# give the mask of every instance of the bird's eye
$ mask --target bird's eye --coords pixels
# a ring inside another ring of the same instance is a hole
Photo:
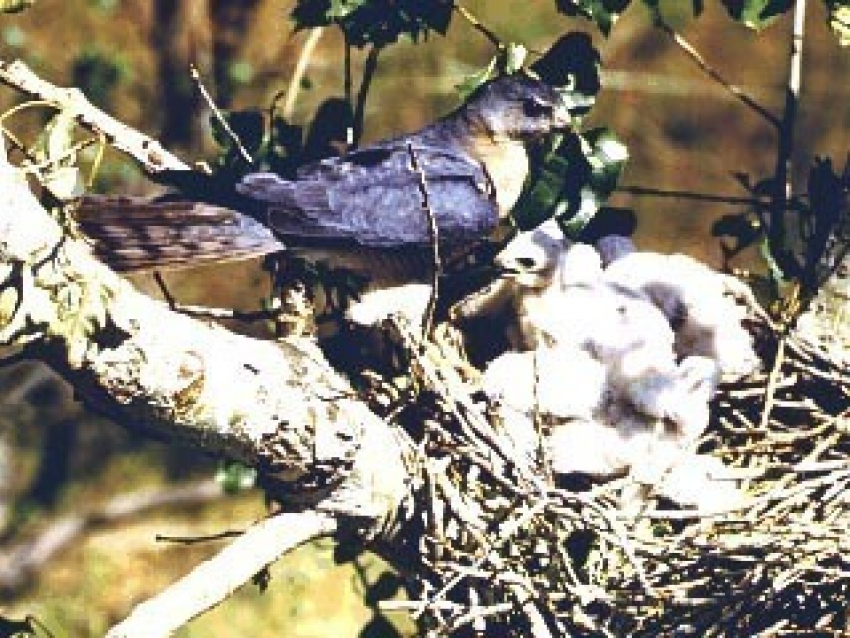
[[[553,109],[552,105],[537,98],[530,98],[523,101],[523,109],[526,116],[535,118],[552,115]]]

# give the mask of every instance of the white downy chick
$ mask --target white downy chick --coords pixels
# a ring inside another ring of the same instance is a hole
[[[588,245],[568,242],[553,219],[534,230],[518,234],[496,258],[494,262],[506,272],[502,280],[509,291],[516,322],[509,334],[509,341],[512,347],[519,350],[534,348],[541,344],[558,342],[558,333],[563,332],[560,328],[566,309],[562,297],[563,291],[572,285],[595,281],[602,275],[601,262],[597,253]]]
[[[605,280],[646,294],[662,311],[675,330],[675,348],[677,356],[700,355],[716,360],[722,375],[743,376],[751,373],[757,368],[758,358],[753,349],[751,337],[742,324],[744,313],[725,293],[724,277],[691,257],[679,254],[667,255],[645,252],[634,252],[615,259],[605,270]]]

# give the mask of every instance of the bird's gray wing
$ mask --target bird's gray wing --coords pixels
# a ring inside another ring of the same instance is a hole
[[[407,145],[399,142],[390,142],[356,151],[343,157],[326,160],[302,169],[295,181],[287,181],[272,173],[249,174],[236,186],[239,193],[253,201],[265,203],[263,212],[254,216],[277,234],[294,245],[310,240],[316,243],[345,243],[371,247],[407,247],[428,246],[432,240],[429,225],[431,215],[436,223],[440,245],[446,247],[469,244],[488,235],[498,223],[498,212],[492,185],[483,166],[460,153],[431,146],[414,146],[413,151],[423,173],[429,208],[424,207],[420,175],[413,169]]]

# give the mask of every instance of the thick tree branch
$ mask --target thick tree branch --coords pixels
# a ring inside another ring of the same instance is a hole
[[[328,365],[315,345],[308,341],[266,342],[244,337],[172,312],[163,304],[143,296],[92,256],[85,243],[64,237],[59,225],[42,209],[18,171],[7,164],[0,167],[0,340],[6,346],[23,347],[61,372],[95,408],[156,436],[190,442],[213,454],[243,461],[282,483],[316,490],[312,502],[351,475],[365,431],[381,440],[389,457],[400,454],[399,439],[387,432],[387,426],[361,403],[347,383]]]

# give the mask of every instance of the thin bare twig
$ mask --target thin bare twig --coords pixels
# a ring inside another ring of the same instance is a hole
[[[647,196],[663,198],[671,198],[734,205],[755,206],[766,203],[757,198],[726,195],[718,195],[676,190],[657,189],[656,188],[625,185],[616,187],[616,192],[639,196]]]
[[[454,3],[454,9],[478,31],[484,35],[493,45],[500,49],[504,48],[504,45],[500,38],[491,30],[484,25],[470,12],[462,5],[458,3]]]
[[[302,47],[297,60],[296,65],[285,93],[284,102],[281,113],[284,119],[288,120],[291,118],[294,108],[307,68],[323,32],[323,27],[315,27],[309,31],[309,34]]]
[[[422,333],[422,340],[426,339],[431,331],[436,304],[439,292],[439,279],[442,273],[442,265],[439,250],[439,231],[435,216],[431,207],[426,175],[418,160],[417,156],[412,144],[408,143],[407,148],[412,168],[417,174],[419,188],[422,201],[422,208],[427,218],[427,224],[432,254],[431,293],[423,320]]]
[[[711,66],[695,47],[677,32],[656,12],[654,17],[656,26],[671,38],[674,43],[678,46],[696,63],[698,67],[716,82],[722,86],[731,94],[776,127],[780,126],[779,119],[746,93],[739,87],[726,80],[715,68]]]
[[[207,104],[224,130],[233,142],[246,162],[252,165],[254,161],[250,154],[244,146],[241,140],[229,124],[227,120],[215,103],[201,80],[200,74],[197,68],[194,64],[190,64],[190,76]]]
[[[221,486],[213,479],[172,489],[145,490],[114,497],[97,509],[75,513],[58,519],[33,540],[4,550],[4,559],[0,565],[0,588],[7,592],[17,591],[31,580],[46,563],[81,536],[92,529],[119,522],[157,508],[195,505],[204,503],[220,498],[223,494]]]

